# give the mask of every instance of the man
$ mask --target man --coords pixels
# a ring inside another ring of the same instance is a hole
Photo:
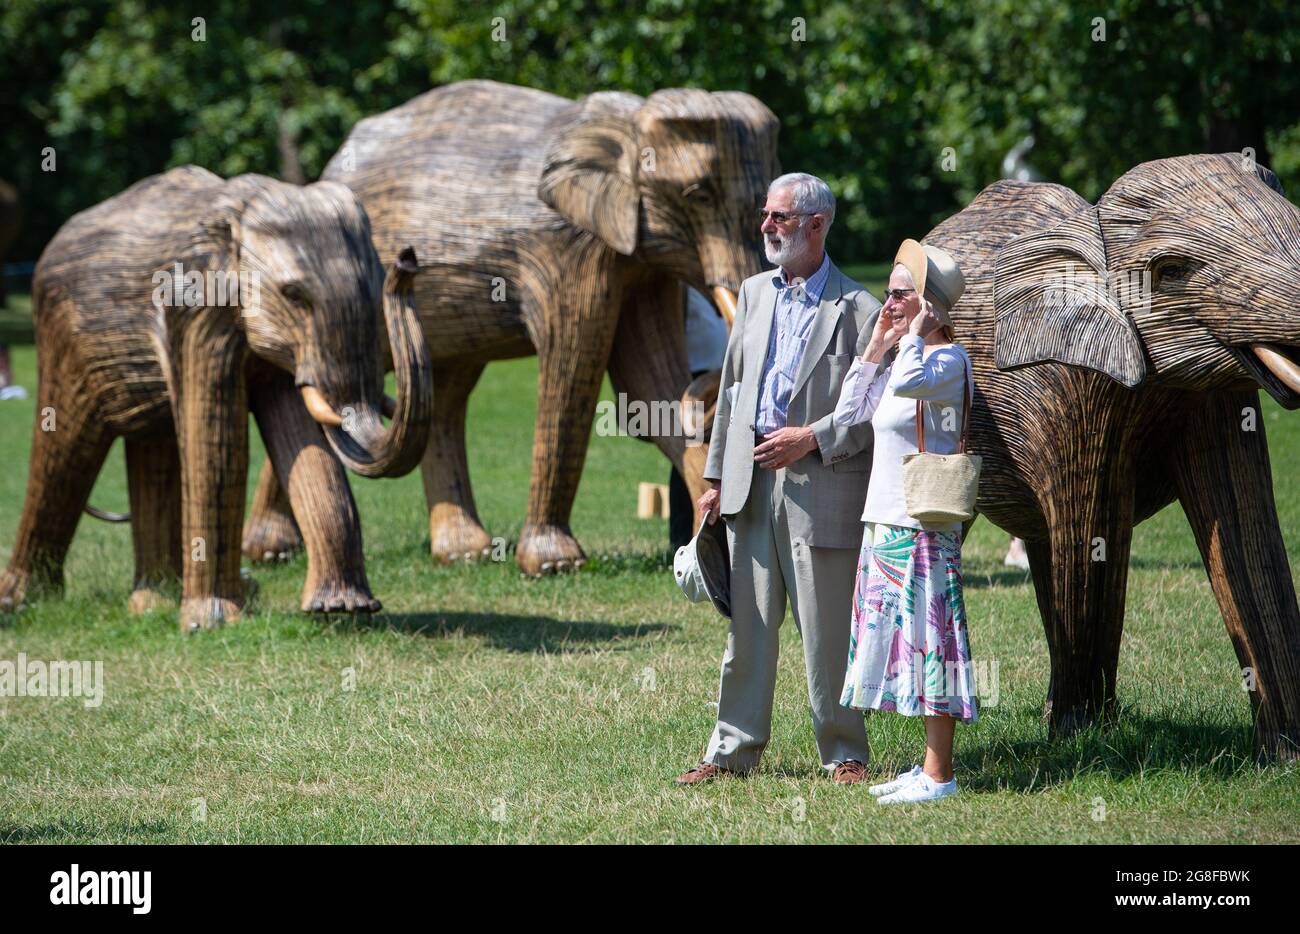
[[[778,650],[778,630],[785,617],[787,595],[803,642],[813,726],[822,763],[841,784],[863,780],[868,753],[863,714],[838,705],[848,656],[852,592],[862,537],[861,515],[871,466],[871,429],[869,422],[843,429],[831,420],[844,376],[869,339],[881,305],[831,263],[823,246],[836,209],[829,185],[814,176],[794,172],[772,181],[760,220],[767,258],[779,268],[744,281],[727,350],[704,477],[712,484],[697,503],[706,522],[725,517],[731,560],[731,627],[722,664],[717,723],[702,762],[676,779],[678,784],[692,784],[754,770],[769,739]]]

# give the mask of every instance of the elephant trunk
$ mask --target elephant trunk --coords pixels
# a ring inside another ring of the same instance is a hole
[[[738,238],[732,234],[732,228],[718,229],[700,237],[698,246],[700,262],[710,297],[730,330],[734,322],[739,288],[746,279],[762,271],[764,256],[761,241],[757,235],[756,224],[755,229]]]
[[[427,445],[432,415],[432,365],[412,296],[413,278],[419,267],[414,251],[407,247],[389,271],[383,289],[383,308],[397,385],[397,401],[385,397],[379,407],[367,402],[337,413],[315,387],[303,386],[301,395],[310,414],[321,424],[332,448],[346,466],[359,475],[372,478],[403,476],[419,464]],[[390,414],[392,424],[385,430],[380,414]]]

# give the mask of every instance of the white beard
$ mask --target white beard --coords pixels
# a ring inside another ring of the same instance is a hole
[[[807,238],[802,223],[791,235],[780,237],[780,246],[774,246],[770,237],[765,235],[764,239],[765,255],[768,261],[776,266],[783,267],[801,257],[807,248]]]

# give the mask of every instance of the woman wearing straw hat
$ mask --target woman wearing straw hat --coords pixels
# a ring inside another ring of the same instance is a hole
[[[852,633],[841,705],[925,717],[926,751],[924,763],[871,790],[881,804],[938,799],[957,793],[951,755],[956,722],[974,723],[978,717],[967,636],[960,561],[961,521],[922,521],[908,514],[903,481],[905,455],[918,453],[918,411],[922,412],[924,450],[937,454],[957,453],[969,407],[970,362],[965,350],[953,341],[950,311],[965,289],[962,273],[949,253],[908,239],[897,252],[885,304],[863,355],[854,361],[843,385],[833,421],[845,426],[871,420],[876,440],[863,518],[865,526],[851,613]],[[881,360],[896,342],[899,348],[893,364],[882,369]]]

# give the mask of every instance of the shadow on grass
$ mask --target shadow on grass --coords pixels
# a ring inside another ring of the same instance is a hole
[[[1012,790],[1027,793],[1062,784],[1084,775],[1098,775],[1117,782],[1164,770],[1180,772],[1195,771],[1222,781],[1256,767],[1250,727],[1175,721],[1165,717],[1146,717],[1128,712],[1108,726],[1094,726],[1062,739],[1048,739],[1046,723],[1039,724],[1040,739],[980,743],[978,734],[966,739],[959,726],[953,765],[963,789],[975,792]],[[760,773],[779,778],[817,781],[828,775],[820,766],[789,760],[767,767],[760,766]],[[894,751],[872,742],[869,782],[875,783],[893,776],[880,769]],[[1037,711],[1029,711],[1027,716],[1037,722]],[[897,768],[905,768],[907,763],[899,761]],[[922,734],[917,723],[918,741]]]
[[[140,838],[153,838],[160,842],[173,841],[177,836],[175,827],[160,821],[133,822],[117,821],[99,825],[73,818],[61,820],[55,823],[13,827],[0,825],[0,844],[36,843],[45,842],[57,843],[72,840],[93,840],[100,839],[119,840],[125,837]]]
[[[332,624],[343,630],[386,629],[432,638],[469,637],[482,638],[494,647],[514,652],[559,654],[588,652],[624,641],[629,642],[679,629],[674,624],[654,623],[625,625],[593,621],[557,619],[543,616],[493,613],[431,612],[427,613],[381,613],[374,616],[340,617]]]
[[[1129,569],[1155,569],[1164,570],[1171,569],[1205,571],[1205,566],[1200,560],[1177,560],[1155,559],[1138,556],[1130,556]]]
[[[1250,726],[1194,722],[1147,716],[1128,708],[1109,724],[1091,726],[1066,738],[1048,739],[1046,723],[1040,725],[1041,739],[1002,741],[980,746],[958,739],[954,767],[965,776],[963,784],[973,791],[1014,790],[1028,792],[1064,783],[1083,775],[1097,775],[1118,781],[1161,771],[1194,772],[1221,780],[1257,768]]]
[[[1028,585],[1032,587],[1033,581],[1031,572],[1026,569],[1000,566],[995,570],[989,571],[964,568],[963,585],[966,589],[976,589]],[[1185,561],[1130,557],[1130,570],[1185,570],[1204,571],[1204,566],[1200,561]]]
[[[1032,576],[1029,571],[1012,568],[1001,569],[991,572],[974,571],[963,568],[963,589],[980,589],[1026,585],[1033,586]]]

